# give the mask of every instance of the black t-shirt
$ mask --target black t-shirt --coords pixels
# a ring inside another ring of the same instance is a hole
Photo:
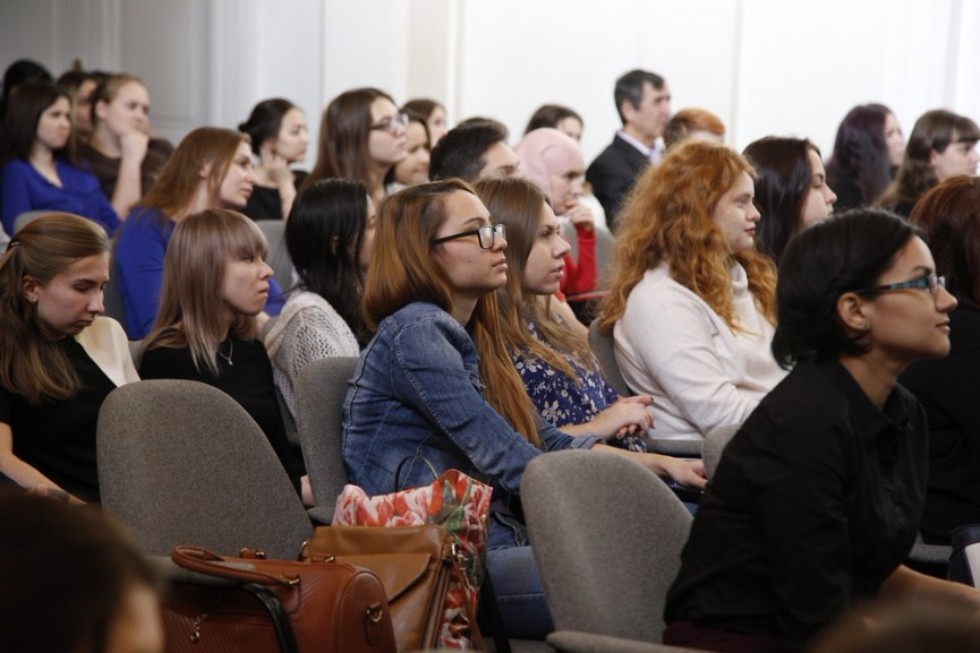
[[[82,162],[98,179],[103,192],[108,199],[112,199],[118,179],[121,162],[121,158],[107,157],[89,145],[84,145],[81,150],[80,157]],[[162,139],[151,139],[148,144],[146,153],[141,166],[141,195],[145,195],[156,181],[174,150],[170,142]],[[124,214],[120,219],[126,219]]]
[[[669,591],[665,613],[667,623],[687,621],[750,635],[780,636],[793,651],[857,600],[874,598],[886,578],[905,560],[916,536],[924,500],[928,441],[925,412],[909,392],[897,385],[888,397],[883,412],[877,409],[846,369],[837,361],[821,365],[801,363],[763,399],[727,447],[703,497],[682,556],[682,569]]]
[[[244,209],[242,213],[254,220],[283,220],[281,198],[277,188],[269,188],[256,185]],[[293,171],[295,187],[298,189],[308,174],[306,171]]]
[[[31,406],[23,396],[11,393],[0,386],[0,421],[10,425],[13,436],[13,453],[26,463],[34,467],[66,491],[86,501],[99,502],[96,441],[98,415],[105,397],[117,387],[96,364],[74,338],[66,337],[56,343],[62,348],[79,377],[80,389],[73,397],[62,401],[47,401],[38,406]]]
[[[219,345],[218,351],[231,357],[231,365],[223,356],[218,356],[219,374],[216,378],[206,367],[199,371],[194,364],[189,347],[178,348],[160,347],[144,352],[139,371],[141,379],[182,379],[199,381],[220,389],[238,402],[258,424],[264,432],[295,487],[299,488],[299,479],[306,473],[300,453],[288,443],[275,389],[271,363],[261,341],[228,338]]]

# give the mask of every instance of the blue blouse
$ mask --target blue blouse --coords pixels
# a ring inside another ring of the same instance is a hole
[[[98,179],[91,173],[56,158],[55,165],[62,187],[56,186],[42,175],[27,161],[15,159],[7,162],[0,173],[0,218],[7,233],[13,235],[15,219],[22,213],[35,210],[47,210],[71,213],[91,219],[104,227],[109,235],[113,235],[119,226],[120,220],[101,189]]]
[[[587,423],[619,399],[618,393],[604,379],[597,368],[588,369],[575,357],[559,352],[571,366],[577,378],[573,379],[560,370],[526,351],[515,351],[511,357],[529,395],[539,414],[550,423],[557,427]],[[633,451],[646,452],[646,447],[642,436],[630,435],[622,438],[611,439],[606,443]],[[550,348],[541,338],[534,323],[525,323],[531,335]]]

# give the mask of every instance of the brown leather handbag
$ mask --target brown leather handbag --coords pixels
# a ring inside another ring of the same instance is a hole
[[[164,598],[164,619],[168,651],[185,653],[262,652],[280,651],[294,653],[332,652],[341,653],[389,653],[397,650],[383,585],[369,570],[338,562],[303,562],[262,559],[258,557],[222,557],[199,547],[179,546],[172,551],[172,560],[181,567],[231,582],[214,584],[174,583]]]
[[[336,561],[367,568],[374,572],[384,585],[399,651],[411,651],[437,647],[443,625],[444,609],[451,583],[462,583],[462,555],[454,537],[438,524],[427,524],[416,526],[382,527],[364,526],[321,526],[316,529],[312,538],[303,544],[301,558],[311,561]],[[472,613],[466,608],[467,619],[456,625],[473,645],[482,650],[486,649]]]

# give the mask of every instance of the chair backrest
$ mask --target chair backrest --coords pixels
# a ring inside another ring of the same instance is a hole
[[[349,479],[342,455],[341,443],[343,414],[343,405],[350,380],[359,361],[358,357],[331,357],[312,361],[304,367],[295,386],[297,411],[296,419],[301,447],[306,464],[315,504],[322,509],[332,510],[338,496]]]
[[[725,425],[716,427],[708,431],[702,446],[702,458],[708,478],[712,478],[717,468],[724,450],[728,443],[739,429],[742,424],[735,424],[733,425]]]
[[[596,289],[601,290],[609,290],[612,279],[612,269],[615,256],[616,241],[613,235],[604,229],[596,229],[595,234],[596,239],[595,248],[597,275]]]
[[[15,234],[27,225],[42,216],[52,213],[51,210],[28,210],[17,215],[14,220],[14,234]]]
[[[598,361],[601,373],[608,383],[622,396],[629,396],[633,394],[622,375],[614,351],[614,341],[612,335],[604,335],[599,328],[599,319],[597,318],[590,323],[588,337],[590,348]]]
[[[538,456],[529,463],[522,478],[521,495],[532,543],[556,630],[571,630],[659,643],[664,625],[662,617],[667,589],[679,570],[681,550],[686,541],[693,517],[662,480],[638,463],[613,454],[576,450],[567,450]]]
[[[274,277],[281,288],[285,291],[293,286],[292,276],[293,272],[293,265],[286,245],[285,234],[285,220],[257,220],[256,223],[266,238],[268,249],[268,255],[265,262],[274,270]]]
[[[295,559],[303,542],[312,535],[312,524],[280,461],[259,426],[237,402],[222,391],[200,382],[181,380],[151,380],[125,385],[114,390],[105,400],[99,416],[97,440],[99,479],[103,507],[129,525],[144,548],[153,555],[168,555],[176,544],[202,545],[222,554],[235,555],[244,545],[266,551],[270,557]]]

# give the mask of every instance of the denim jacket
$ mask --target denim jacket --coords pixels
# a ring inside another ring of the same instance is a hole
[[[469,334],[450,314],[433,304],[418,302],[406,306],[380,322],[377,333],[362,354],[344,404],[343,456],[351,481],[372,495],[395,491],[395,472],[404,460],[398,484],[402,488],[427,484],[434,480],[426,460],[440,473],[454,467],[493,486],[495,499],[503,499],[507,493],[519,493],[521,476],[527,463],[542,452],[517,433],[484,399],[479,375],[477,351]],[[545,449],[590,448],[598,438],[569,436],[540,419],[538,431]]]

